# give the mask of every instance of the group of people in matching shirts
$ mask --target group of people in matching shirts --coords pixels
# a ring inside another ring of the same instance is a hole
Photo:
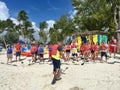
[[[80,52],[79,50],[77,53],[77,49],[78,45],[76,41],[77,40],[73,40],[71,44],[70,43],[65,46],[66,56],[69,60],[70,56],[69,58],[70,54],[70,50],[72,52],[72,56],[75,57],[72,59],[77,60],[78,60],[78,56],[79,58],[78,53],[79,52],[79,55],[81,55],[81,59],[92,60],[96,61],[97,59],[98,61],[98,55],[101,51],[101,59],[99,60],[103,61],[103,57],[104,55],[107,62],[108,54],[109,52],[111,58],[111,54],[114,53],[114,57],[115,59],[115,54],[117,50],[117,46],[118,47],[116,39],[113,37],[112,38],[107,44],[105,41],[101,41],[103,42],[101,44],[97,42],[97,43],[92,42],[90,43],[89,41],[85,42],[82,42],[81,46],[80,44]]]
[[[110,41],[109,40],[108,44],[103,41],[102,42],[101,44],[92,42],[90,43],[89,41],[85,42],[82,42],[81,46],[80,44],[80,49],[78,52],[78,45],[76,40],[74,40],[70,43],[67,43],[64,47],[62,51],[64,52],[66,59],[66,61],[69,61],[72,54],[73,58],[73,60],[78,61],[78,58],[80,55],[81,59],[92,60],[98,60],[98,55],[101,51],[101,60],[100,58],[101,62],[103,60],[103,56],[105,56],[107,62],[107,57],[108,57],[107,53],[109,53],[110,54],[110,58],[112,53],[114,53],[114,58],[115,56],[115,54],[117,50],[117,42],[115,38],[113,36]],[[34,41],[31,43],[31,47],[30,51],[32,56],[32,60],[34,63],[37,59],[38,56],[39,60],[44,62],[44,47],[43,43],[39,43],[39,44]],[[14,47],[16,49],[14,49],[16,54],[16,60],[20,61],[21,52],[22,44],[21,45],[19,41],[18,43],[16,43]],[[8,44],[7,51],[7,59],[8,57],[7,64],[10,58],[10,63],[12,60],[12,56],[13,58],[12,52],[13,54],[12,47],[9,45]],[[49,52],[49,61],[53,60],[52,59],[52,50],[53,50],[55,49],[51,46],[53,46],[50,42],[47,47]],[[17,57],[18,57],[20,58],[17,59]]]

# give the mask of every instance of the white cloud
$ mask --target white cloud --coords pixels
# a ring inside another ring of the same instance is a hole
[[[33,35],[35,39],[36,40],[40,40],[38,32],[39,30],[39,28],[37,27],[35,22],[32,22],[32,27],[34,28],[35,32],[34,31]]]
[[[10,18],[13,22],[14,24],[18,25],[19,24],[18,20],[14,18]]]
[[[77,13],[77,10],[73,10],[75,11],[70,11],[69,14],[70,14],[70,18],[72,18],[73,19],[75,14]]]
[[[13,22],[14,24],[18,25],[19,23],[16,18],[12,17],[10,17],[9,10],[4,2],[0,1],[0,20],[7,20],[5,19],[10,18]],[[35,39],[36,40],[40,40],[38,32],[40,29],[37,27],[35,22],[32,22],[32,27],[34,28],[35,32],[33,35]],[[49,31],[50,28],[53,27],[54,23],[55,25],[55,21],[53,20],[49,20],[45,22],[49,25],[48,26],[45,30]],[[21,39],[22,39],[21,35],[20,38]]]
[[[48,26],[47,30],[48,30],[53,27],[53,26],[55,23],[55,21],[53,20],[49,20],[45,22],[49,25]]]
[[[0,1],[0,20],[7,20],[5,19],[9,18],[10,14],[9,16],[9,10],[4,2]]]

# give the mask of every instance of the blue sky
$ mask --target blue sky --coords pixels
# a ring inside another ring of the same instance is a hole
[[[16,18],[19,11],[21,10],[25,10],[28,14],[30,21],[32,21],[36,22],[36,23],[38,26],[39,22],[43,21],[52,20],[58,20],[62,14],[69,13],[71,13],[73,10],[72,4],[70,0],[2,0],[0,1],[4,2],[9,10],[10,17]]]

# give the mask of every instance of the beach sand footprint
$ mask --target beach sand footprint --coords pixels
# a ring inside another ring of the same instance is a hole
[[[73,87],[68,90],[83,90],[83,89],[76,86]]]

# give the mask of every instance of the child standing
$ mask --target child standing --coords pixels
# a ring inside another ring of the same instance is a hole
[[[11,45],[8,45],[7,48],[7,65],[9,62],[10,59],[10,63],[12,63],[13,53],[13,51]]]
[[[107,47],[108,47],[103,40],[101,47],[101,61],[103,61],[103,57],[104,55],[107,63]]]
[[[66,47],[65,45],[66,54],[66,58],[69,62],[70,57],[70,53],[71,47],[70,43],[67,43]]]
[[[48,46],[49,54],[49,61],[52,61],[52,46],[51,41]]]
[[[99,48],[99,43],[97,42],[94,48],[94,60],[98,60],[98,56]]]
[[[34,42],[32,42],[31,45],[31,47],[30,51],[32,55],[32,62],[35,62],[36,60],[36,55],[37,47],[36,47]]]
[[[44,57],[44,48],[43,43],[40,43],[38,49],[38,56],[40,61],[43,61],[43,64],[44,62],[44,60],[42,59],[44,59],[43,55]]]

